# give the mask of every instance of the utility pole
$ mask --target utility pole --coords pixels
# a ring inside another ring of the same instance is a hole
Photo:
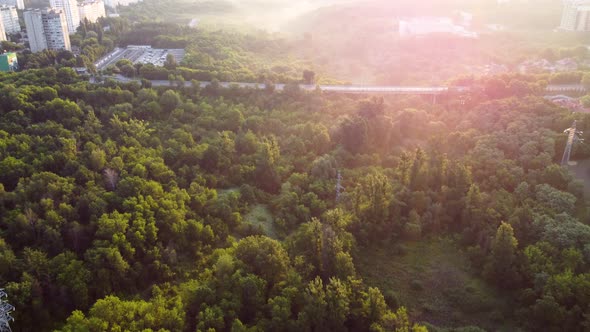
[[[337,179],[337,183],[335,188],[336,190],[336,202],[339,202],[341,198],[342,190],[343,192],[344,188],[342,185],[342,178],[341,173],[342,172],[338,171]]]
[[[570,160],[572,150],[575,142],[582,142],[585,140],[580,137],[584,133],[576,129],[577,125],[577,121],[574,121],[573,125],[569,128],[564,131],[564,133],[568,133],[568,138],[561,164],[563,166],[567,166]]]
[[[9,323],[14,320],[10,314],[15,308],[6,301],[7,293],[2,289],[0,289],[0,332],[11,332],[11,329]]]

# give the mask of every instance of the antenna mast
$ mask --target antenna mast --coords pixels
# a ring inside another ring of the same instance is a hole
[[[7,294],[4,289],[0,289],[0,332],[10,332],[12,331],[10,327],[9,323],[14,320],[10,314],[15,308],[6,301]]]
[[[577,121],[574,121],[573,125],[569,128],[564,131],[564,133],[568,133],[568,138],[561,164],[563,166],[567,166],[570,160],[572,150],[575,142],[582,142],[585,140],[580,137],[583,132],[576,129],[577,125]]]
[[[336,202],[339,202],[341,198],[342,190],[343,192],[344,188],[342,185],[342,176],[340,171],[338,171],[337,179],[337,183],[335,188],[336,190]]]

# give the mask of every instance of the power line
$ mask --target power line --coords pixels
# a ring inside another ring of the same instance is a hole
[[[564,133],[568,133],[568,138],[561,164],[563,166],[567,166],[570,160],[572,150],[575,142],[582,142],[585,140],[580,137],[584,132],[577,130],[577,121],[574,121],[573,125],[569,128],[564,131]]]
[[[336,190],[336,202],[339,202],[341,198],[342,190],[343,192],[344,188],[342,185],[342,176],[340,171],[338,171],[337,179],[337,183],[335,188]]]
[[[7,299],[7,294],[4,289],[0,289],[0,332],[10,332],[12,331],[9,324],[11,321],[15,321],[11,315],[11,312],[15,310],[15,308],[7,302],[6,297]]]

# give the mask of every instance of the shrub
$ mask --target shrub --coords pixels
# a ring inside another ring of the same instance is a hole
[[[407,239],[414,240],[418,240],[421,238],[422,232],[422,228],[420,224],[414,223],[407,223],[404,227],[404,234]]]
[[[399,307],[400,306],[400,302],[398,296],[396,292],[392,290],[388,290],[384,292],[384,297],[387,304],[390,308],[395,309]]]
[[[423,290],[423,286],[421,282],[417,280],[413,280],[410,285],[413,290],[419,291]]]

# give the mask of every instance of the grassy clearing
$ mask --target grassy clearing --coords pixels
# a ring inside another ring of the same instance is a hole
[[[276,231],[274,227],[274,219],[270,211],[266,205],[262,204],[257,205],[253,206],[249,213],[244,217],[244,222],[251,224],[262,229],[266,235],[272,238],[277,238]]]
[[[406,306],[414,319],[443,327],[456,327],[474,325],[491,330],[515,330],[510,322],[510,300],[489,287],[471,270],[467,256],[450,239],[435,239],[418,242],[403,243],[402,249],[394,244],[382,246],[378,248],[364,248],[356,254],[355,263],[362,277],[369,285],[379,287],[387,298],[396,298],[399,305]],[[398,253],[405,250],[403,254]]]
[[[240,188],[238,187],[231,187],[233,188],[223,189],[216,189],[219,198],[220,197],[226,196],[233,193],[238,193],[240,192]]]
[[[585,197],[590,197],[590,159],[586,159],[582,160],[576,162],[575,165],[569,167],[570,171],[575,175],[575,177],[584,182],[584,189]]]

